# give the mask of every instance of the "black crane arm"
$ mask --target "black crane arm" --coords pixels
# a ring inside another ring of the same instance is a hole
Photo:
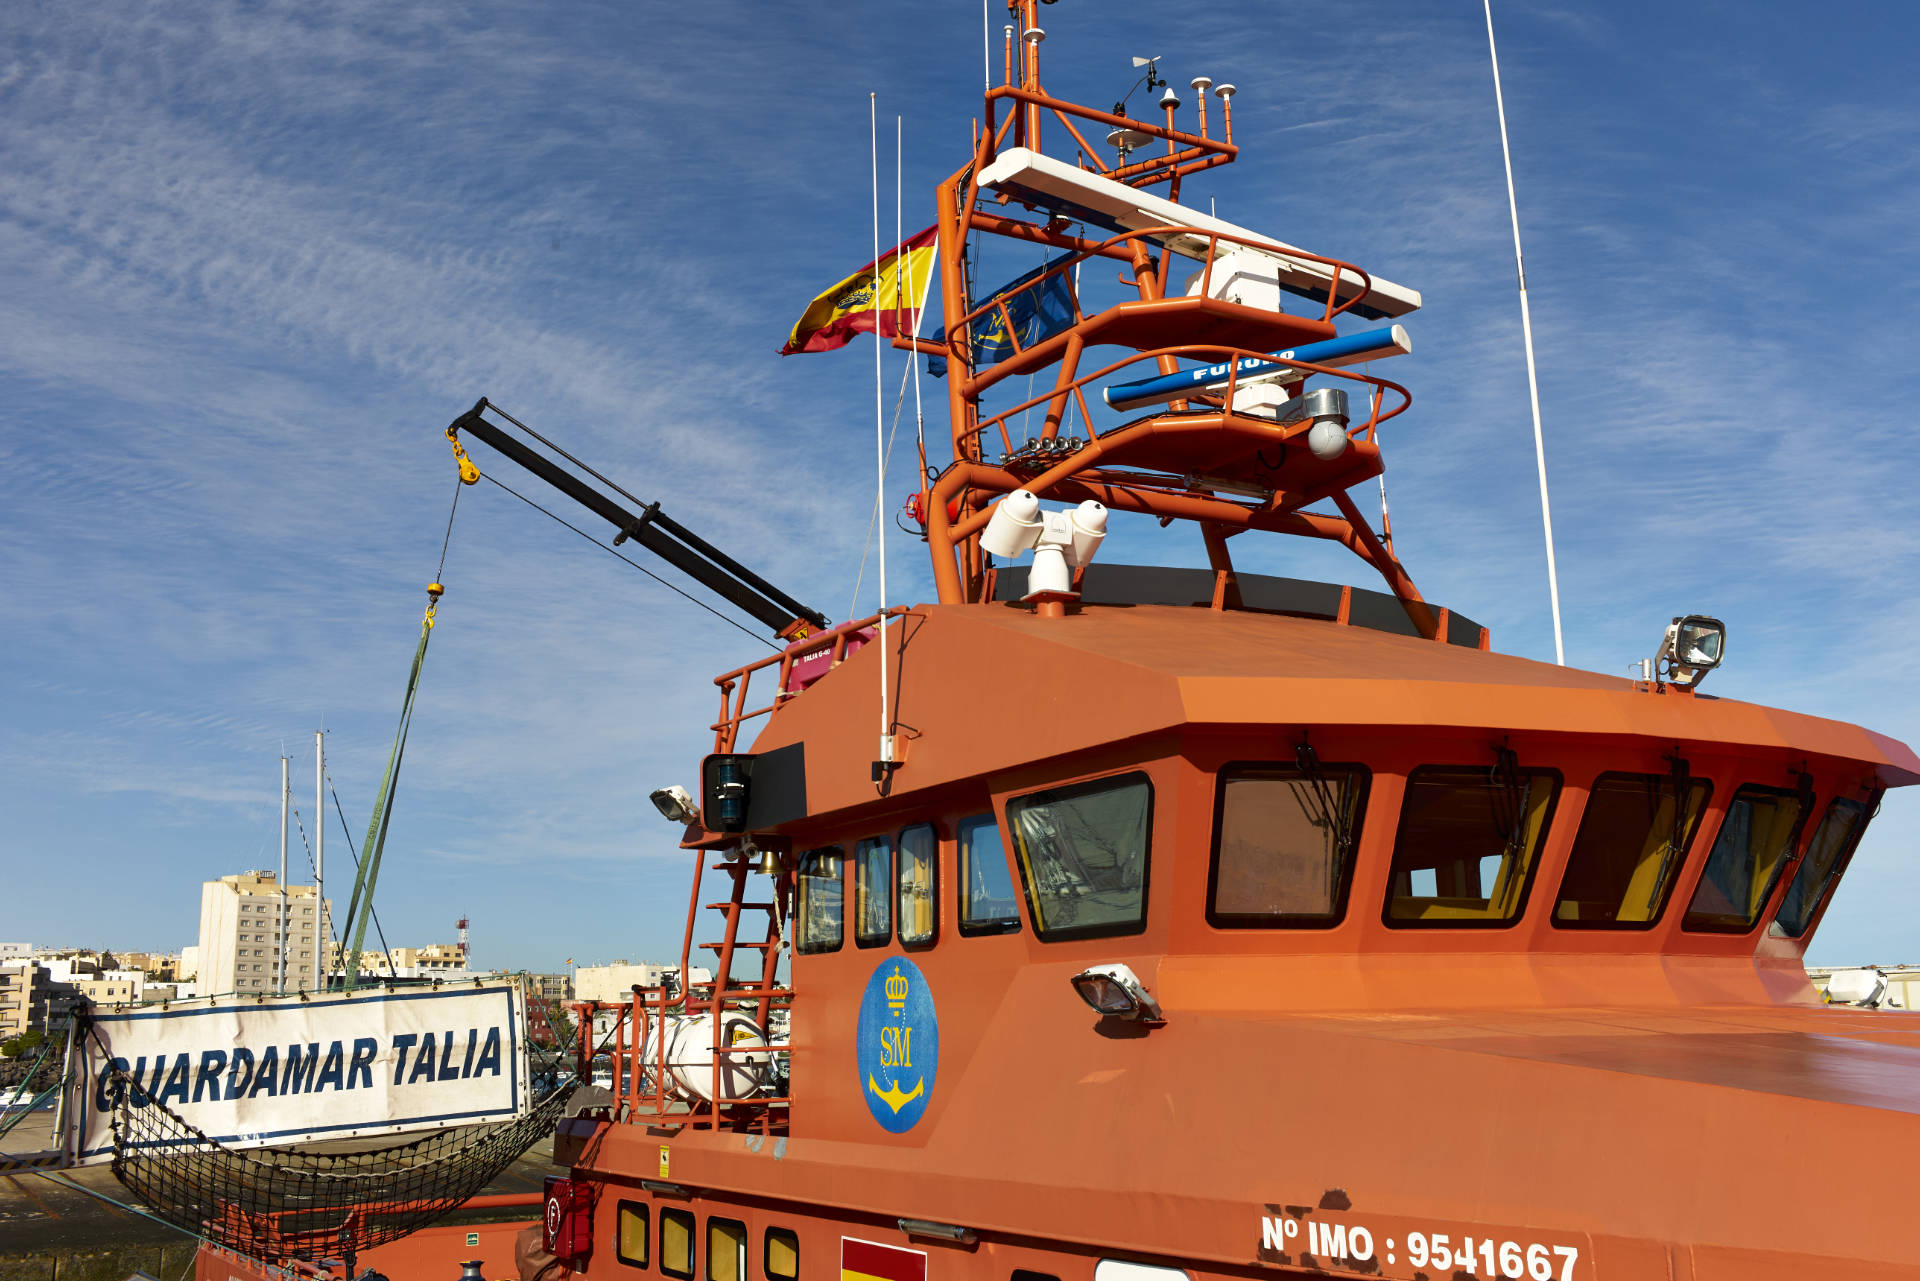
[[[637,513],[518,440],[482,416],[488,408],[525,428],[484,397],[446,428],[451,439],[465,432],[616,527],[615,545],[630,538],[775,632],[781,639],[793,639],[828,625],[823,615],[792,598],[661,511],[658,502],[647,504]]]

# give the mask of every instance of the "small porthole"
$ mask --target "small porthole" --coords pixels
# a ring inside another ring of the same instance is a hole
[[[713,1217],[707,1223],[707,1281],[747,1281],[746,1268],[748,1234],[744,1224],[736,1220]]]
[[[768,1228],[765,1235],[764,1260],[764,1272],[769,1281],[799,1281],[799,1245],[797,1235],[794,1231],[783,1228]]]
[[[621,1200],[618,1205],[617,1216],[616,1251],[618,1259],[622,1264],[644,1269],[649,1264],[650,1229],[649,1211],[645,1205]]]
[[[676,1209],[662,1209],[659,1214],[661,1235],[661,1271],[667,1275],[689,1281],[693,1277],[694,1263],[694,1217],[689,1211]]]

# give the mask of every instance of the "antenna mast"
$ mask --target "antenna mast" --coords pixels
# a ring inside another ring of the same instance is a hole
[[[1533,429],[1545,541],[1556,658],[1556,663],[1564,667],[1565,661],[1547,478],[1528,297],[1510,153],[1491,14],[1491,0],[1483,0],[1485,11],[1515,250]]]

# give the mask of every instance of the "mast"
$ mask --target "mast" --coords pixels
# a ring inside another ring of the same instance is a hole
[[[325,825],[320,817],[323,813],[322,802],[324,786],[324,731],[316,730],[315,814],[316,818],[315,857],[316,891],[315,915],[319,941],[317,947],[324,958],[325,939],[330,933],[326,916],[324,888],[324,837]]]
[[[277,991],[284,995],[286,988],[286,960],[288,925],[288,899],[287,894],[290,787],[289,758],[283,754],[281,760],[281,769],[279,873],[278,881],[280,902],[278,929],[278,956]]]

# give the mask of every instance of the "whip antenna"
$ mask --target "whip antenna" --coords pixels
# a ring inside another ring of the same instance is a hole
[[[893,737],[890,731],[888,688],[888,660],[886,638],[886,560],[884,531],[880,531],[879,543],[879,619],[876,636],[880,653],[880,736],[875,766],[876,782],[882,781],[893,760]],[[877,315],[874,327],[877,503],[884,503],[885,481],[885,457],[882,350],[885,340]],[[877,135],[877,95],[870,92],[870,143],[872,182],[872,217],[873,259],[875,263],[875,303],[879,305],[879,233]],[[896,258],[894,266],[897,273],[899,265]]]
[[[1557,665],[1565,664],[1555,558],[1530,314],[1510,153],[1491,14],[1491,0],[1483,0],[1485,11],[1496,101],[1513,232],[1529,391],[1545,541],[1556,658]]]

